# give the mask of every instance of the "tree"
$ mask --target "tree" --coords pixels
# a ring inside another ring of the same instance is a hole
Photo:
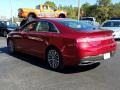
[[[81,6],[81,10],[83,10],[84,14],[81,16],[89,16],[90,9],[91,5],[88,3],[86,3]]]
[[[97,14],[96,15],[100,23],[101,22],[102,22],[109,18],[110,7],[111,5],[111,0],[97,0],[97,9],[96,10]]]
[[[97,21],[101,22],[105,21],[105,20],[110,18],[110,14],[111,4],[111,0],[97,0],[97,3],[95,5],[91,5],[88,3],[83,4],[82,7],[83,10],[85,14],[84,16],[89,16],[90,17],[91,16],[97,18]]]
[[[98,7],[99,6],[110,6],[111,4],[111,0],[97,0]]]
[[[112,17],[120,17],[120,2],[118,3],[113,4],[115,5],[111,5],[110,14],[109,12],[110,17],[109,15],[110,19]]]
[[[44,3],[45,5],[56,6],[54,2],[48,1],[47,1]]]
[[[63,9],[63,10],[67,11],[67,17],[70,18],[77,19],[77,15],[78,9],[77,7],[73,7],[72,5],[68,6],[63,6],[59,5],[59,9]]]
[[[95,5],[91,5],[88,3],[86,3],[82,5],[81,9],[83,10],[84,14],[84,16],[89,17],[94,16],[95,18],[96,14],[96,10],[97,6]]]

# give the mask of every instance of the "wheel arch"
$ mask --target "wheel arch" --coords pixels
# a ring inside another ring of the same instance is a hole
[[[59,18],[66,18],[66,15],[64,13],[60,13],[59,16]]]
[[[30,12],[28,15],[29,18],[30,15],[34,15],[34,18],[38,17],[37,16],[34,12]]]
[[[54,48],[55,49],[61,54],[61,51],[58,49],[59,48],[54,45],[50,45],[46,48],[45,53],[45,58],[47,53],[47,52],[50,48]]]
[[[14,44],[14,41],[11,37],[7,37],[6,41],[7,39],[7,44],[8,46],[8,41],[11,40],[12,40]]]

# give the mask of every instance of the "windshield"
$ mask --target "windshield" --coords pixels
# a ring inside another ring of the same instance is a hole
[[[40,5],[38,5],[37,4],[36,9],[40,9]]]
[[[6,22],[4,21],[0,21],[2,24],[6,25]]]
[[[104,22],[103,27],[120,27],[120,21],[109,21],[105,23]]]
[[[56,7],[50,6],[49,8],[54,11],[56,11]]]
[[[59,21],[66,26],[67,26],[74,29],[75,30],[81,31],[85,31],[88,30],[86,31],[90,30],[89,31],[94,30],[96,30],[98,28],[92,25],[88,24],[87,24],[81,21],[73,20],[70,20],[66,21]]]

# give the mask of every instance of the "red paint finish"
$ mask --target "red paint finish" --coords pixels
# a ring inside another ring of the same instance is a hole
[[[33,55],[37,56],[44,59],[45,61],[45,54],[48,47],[53,46],[57,48],[61,54],[63,58],[63,62],[65,66],[72,65],[76,65],[80,64],[80,60],[81,60],[87,57],[94,56],[98,56],[98,55],[110,52],[114,52],[116,49],[116,43],[112,36],[112,31],[103,31],[97,30],[89,32],[90,31],[79,31],[79,32],[72,29],[58,22],[62,20],[61,18],[57,19],[50,19],[46,18],[48,19],[39,19],[35,21],[37,22],[42,21],[46,21],[51,23],[55,25],[59,32],[60,33],[54,32],[34,32],[36,31],[27,32],[23,31],[23,28],[22,28],[18,31],[12,32],[10,33],[8,39],[10,38],[14,41],[16,49],[19,51]]]

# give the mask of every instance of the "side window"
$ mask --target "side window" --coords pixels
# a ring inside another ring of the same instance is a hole
[[[52,23],[44,21],[41,21],[40,23],[39,21],[36,29],[36,31],[43,32],[57,32],[57,29],[56,28]]]
[[[113,23],[113,27],[120,27],[120,22],[116,21],[114,22]]]
[[[7,27],[7,26],[4,22],[0,22],[0,27]]]
[[[57,32],[57,28],[51,23],[49,23],[49,28],[50,26],[49,31],[50,32]]]
[[[103,24],[103,27],[111,27],[111,22],[107,22]]]
[[[36,31],[44,32],[48,32],[49,30],[49,26],[48,22],[41,21],[40,23],[39,21],[36,29]]]
[[[23,31],[36,31],[37,22],[32,22],[28,24],[23,28]]]
[[[56,8],[51,6],[50,5],[50,9],[54,11],[56,11]]]
[[[38,5],[37,4],[36,9],[40,9],[40,5]]]
[[[48,10],[48,6],[44,5],[42,6],[44,10]]]

